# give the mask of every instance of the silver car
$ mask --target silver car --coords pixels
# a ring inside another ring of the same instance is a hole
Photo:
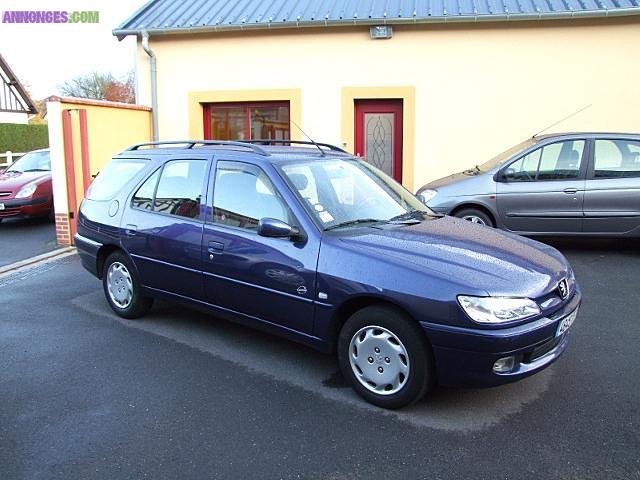
[[[427,184],[418,190],[417,195],[436,212],[452,215],[474,222],[528,235],[575,235],[640,237],[640,135],[601,133],[568,133],[537,136],[520,143],[483,164]]]

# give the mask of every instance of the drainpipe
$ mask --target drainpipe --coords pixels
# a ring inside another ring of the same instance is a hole
[[[152,111],[153,141],[159,141],[158,126],[158,116],[157,93],[157,73],[156,56],[149,46],[149,33],[144,29],[141,33],[142,43],[142,47],[145,52],[150,58],[151,93]]]

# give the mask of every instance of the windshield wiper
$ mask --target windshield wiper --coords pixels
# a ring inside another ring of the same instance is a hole
[[[344,227],[352,226],[364,223],[373,223],[382,222],[385,220],[369,218],[367,219],[359,219],[348,221],[342,222],[328,227],[323,230],[326,231]]]
[[[36,168],[34,169],[28,169],[23,171],[23,173],[25,172],[29,172],[46,171],[51,171],[47,169],[42,169]]]
[[[471,169],[468,169],[462,172],[464,174],[477,175],[481,173],[482,173],[482,171],[477,164],[476,166]]]
[[[418,223],[423,220],[426,213],[420,210],[414,209],[399,215],[393,217],[387,220],[388,223],[400,223],[408,221],[412,221],[413,222]]]

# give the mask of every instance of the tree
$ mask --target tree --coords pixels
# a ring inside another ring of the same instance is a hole
[[[131,103],[135,103],[134,76],[132,71],[122,80],[116,78],[110,73],[103,73],[94,71],[88,74],[79,76],[63,83],[59,88],[62,94],[66,96]]]

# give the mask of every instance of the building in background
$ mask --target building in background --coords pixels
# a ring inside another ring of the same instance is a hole
[[[160,139],[209,138],[240,140],[250,138],[304,138],[296,124],[316,140],[334,143],[365,157],[413,190],[427,181],[478,164],[588,104],[592,106],[549,131],[574,130],[640,131],[638,79],[640,75],[640,0],[433,0],[429,2],[373,1],[292,1],[157,0],[146,5],[113,31],[116,36],[138,35],[139,102],[151,105],[153,100],[150,63],[153,55],[157,64],[157,133]],[[148,35],[149,44],[146,52],[141,39]]]
[[[6,123],[27,124],[29,120],[29,115],[34,115],[38,113],[36,106],[25,89],[11,69],[1,54],[0,56],[0,123]]]

